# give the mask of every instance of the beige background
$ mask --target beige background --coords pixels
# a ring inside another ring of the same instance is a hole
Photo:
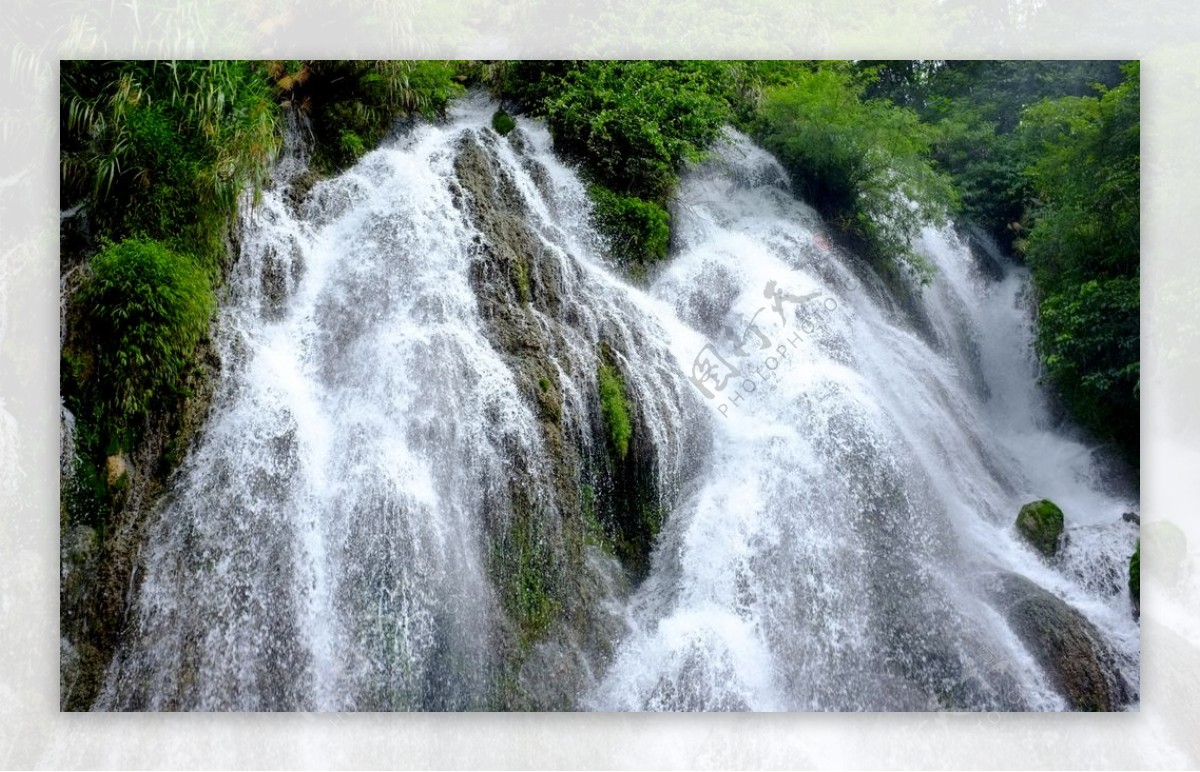
[[[0,19],[0,139],[0,755],[6,767],[643,767],[1176,767],[1200,765],[1200,440],[1200,402],[1193,386],[1200,367],[1200,263],[1196,254],[1200,102],[1200,11],[1194,0],[824,0],[733,3],[726,0],[555,2],[548,0],[348,0],[331,4],[253,0],[114,0],[110,2],[6,0]],[[1191,572],[1181,585],[1167,587],[1153,580],[1154,552],[1144,551],[1142,712],[1099,715],[60,715],[57,711],[58,463],[57,60],[82,57],[564,57],[603,57],[932,58],[1140,58],[1143,62],[1143,518],[1171,520],[1189,535]]]

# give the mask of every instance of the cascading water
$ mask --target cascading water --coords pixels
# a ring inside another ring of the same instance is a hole
[[[831,247],[815,214],[782,190],[783,172],[769,156],[736,136],[716,161],[688,178],[680,195],[679,253],[651,290],[710,342],[686,339],[675,351],[681,362],[714,365],[710,389],[716,450],[696,495],[668,526],[655,574],[632,603],[633,632],[592,698],[593,707],[624,709],[748,708],[753,709],[1060,709],[1064,705],[989,597],[988,586],[999,571],[1022,573],[1078,606],[1102,630],[1128,686],[1137,683],[1137,631],[1121,581],[1096,588],[1089,579],[1131,555],[1136,531],[1120,518],[1130,502],[1103,493],[1086,447],[1053,432],[1037,386],[1023,271],[1010,266],[998,282],[980,271],[967,248],[950,234],[927,229],[919,251],[939,270],[933,287],[924,293],[925,325],[914,325],[888,303],[883,290],[857,278]],[[1011,523],[1022,503],[1047,495],[1064,503],[1073,529],[1065,558],[1083,574],[1063,576],[1016,542]]]
[[[482,709],[510,706],[609,709],[1062,709],[1068,705],[1004,613],[1003,576],[1021,575],[1083,613],[1111,651],[1110,676],[1137,694],[1138,634],[1127,600],[1109,574],[1132,549],[1137,530],[1120,520],[1130,502],[1105,490],[1085,446],[1054,431],[1036,385],[1023,274],[1008,266],[999,281],[976,271],[973,254],[950,234],[928,230],[920,249],[939,271],[913,322],[866,271],[859,277],[823,234],[819,217],[789,196],[779,165],[736,133],[684,181],[676,212],[674,257],[645,293],[616,278],[589,226],[585,186],[552,154],[546,129],[526,121],[506,139],[487,128],[491,105],[469,99],[444,126],[421,125],[303,196],[293,182],[304,158],[290,158],[243,226],[243,245],[217,327],[223,370],[206,428],[176,476],[151,525],[130,631],[111,666],[97,707],[108,709]],[[588,539],[602,499],[666,516],[644,566]],[[606,435],[598,401],[597,369],[607,360],[621,372],[636,419],[628,473],[604,469]],[[1011,525],[1020,504],[1044,496],[1064,506],[1071,537],[1061,562],[1051,567],[1018,542]]]

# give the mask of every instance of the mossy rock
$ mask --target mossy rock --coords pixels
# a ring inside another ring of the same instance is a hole
[[[515,121],[510,115],[503,110],[497,110],[492,117],[492,126],[495,131],[502,136],[508,135],[516,126]]]
[[[1049,500],[1040,500],[1024,505],[1019,512],[1016,522],[1017,529],[1022,537],[1046,556],[1053,557],[1056,553],[1064,527],[1063,513],[1059,507]]]

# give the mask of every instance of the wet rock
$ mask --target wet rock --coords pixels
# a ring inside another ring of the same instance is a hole
[[[312,189],[322,178],[318,172],[310,169],[297,175],[289,181],[285,193],[287,200],[293,211],[298,213]]]
[[[1063,514],[1060,508],[1049,500],[1040,500],[1024,505],[1019,512],[1016,522],[1017,531],[1023,538],[1047,557],[1052,557],[1057,553],[1064,526]]]
[[[278,319],[284,315],[288,299],[295,290],[302,275],[304,263],[300,244],[293,239],[287,245],[278,248],[272,247],[266,250],[262,258],[262,268],[260,280],[263,301],[263,314],[270,319]]]
[[[454,164],[457,187],[456,203],[478,234],[472,241],[471,281],[489,342],[508,362],[515,380],[537,416],[551,478],[548,490],[534,475],[534,464],[513,448],[514,475],[487,525],[491,557],[489,571],[506,614],[491,645],[501,660],[496,707],[508,710],[570,709],[583,687],[585,673],[601,671],[619,632],[606,611],[608,595],[628,593],[624,566],[613,560],[588,559],[596,550],[586,540],[603,507],[592,499],[607,499],[613,486],[593,481],[585,434],[599,431],[585,424],[586,414],[565,409],[571,378],[586,363],[573,361],[565,334],[574,320],[562,292],[570,268],[552,256],[557,246],[536,230],[516,183],[488,151],[489,137],[466,134],[458,146]]]
[[[1013,630],[1048,676],[1051,682],[1075,711],[1111,711],[1119,709],[1130,700],[1129,688],[1117,671],[1113,657],[1096,629],[1082,614],[1065,602],[1026,578],[1006,572],[998,577],[994,591],[994,598]]]
[[[1122,516],[1122,520],[1127,523],[1140,524],[1140,517],[1137,513],[1131,512],[1125,512]]]

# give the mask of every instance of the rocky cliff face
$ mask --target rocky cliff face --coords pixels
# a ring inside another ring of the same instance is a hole
[[[522,394],[535,411],[552,484],[547,488],[528,459],[516,459],[509,483],[509,517],[501,510],[488,520],[493,559],[491,570],[510,621],[505,642],[515,674],[515,688],[502,683],[500,704],[507,709],[574,708],[586,672],[602,672],[625,623],[610,611],[646,573],[658,531],[672,503],[671,491],[662,490],[663,472],[646,402],[656,396],[643,393],[631,368],[637,367],[637,345],[652,345],[617,319],[588,308],[580,291],[585,269],[569,254],[571,247],[538,220],[510,172],[497,162],[494,134],[465,134],[457,145],[454,166],[459,192],[456,200],[474,227],[471,278],[488,339],[510,367]],[[632,429],[624,447],[618,447],[604,418],[596,375],[603,366],[617,371]],[[508,135],[519,162],[546,202],[556,202],[548,171],[528,154],[527,139],[519,132]]]

